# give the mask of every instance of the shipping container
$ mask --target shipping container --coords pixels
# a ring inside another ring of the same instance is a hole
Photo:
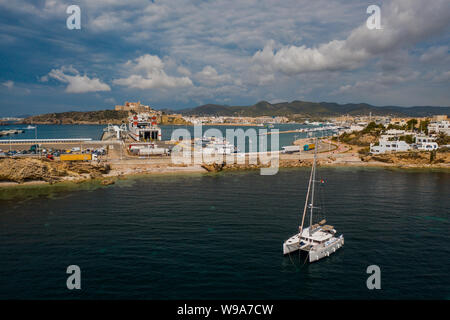
[[[60,156],[60,160],[63,161],[88,161],[92,160],[92,158],[91,154],[61,154]]]

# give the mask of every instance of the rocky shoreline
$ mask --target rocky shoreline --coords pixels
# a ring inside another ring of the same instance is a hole
[[[68,162],[60,162],[49,160],[45,158],[40,159],[24,158],[5,158],[0,160],[0,182],[10,182],[20,184],[34,182],[42,182],[52,184],[59,182],[66,181],[80,182],[90,179],[100,179],[110,172],[111,168],[108,164],[96,164]]]
[[[222,172],[244,170],[255,170],[269,167],[270,164],[264,164],[260,162],[239,164],[222,162],[218,163],[203,164],[195,166],[177,165],[170,164],[166,165],[130,165],[125,162],[120,165],[105,162],[97,164],[82,162],[62,162],[45,159],[21,158],[2,158],[0,162],[0,187],[7,187],[25,185],[48,184],[55,184],[61,182],[81,183],[87,181],[97,180],[102,185],[114,184],[117,179],[133,175],[161,175],[185,173],[195,173]],[[318,165],[326,167],[376,167],[410,169],[431,169],[450,170],[450,152],[437,153],[430,159],[429,152],[417,153],[406,152],[402,153],[369,156],[349,154],[345,157],[336,158],[332,154],[318,159]],[[288,159],[279,158],[278,168],[291,168],[310,167],[313,159],[300,159],[296,158]]]

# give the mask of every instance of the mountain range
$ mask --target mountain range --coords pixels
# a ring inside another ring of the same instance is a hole
[[[251,117],[260,116],[283,116],[301,118],[309,118],[332,117],[344,115],[359,116],[369,115],[371,113],[375,116],[423,117],[443,114],[450,115],[450,107],[422,106],[407,107],[391,106],[386,106],[380,107],[364,103],[354,104],[343,104],[324,102],[312,102],[302,101],[282,102],[273,104],[266,101],[262,101],[250,106],[233,106],[213,104],[207,104],[192,108],[173,111],[188,116],[247,116]]]

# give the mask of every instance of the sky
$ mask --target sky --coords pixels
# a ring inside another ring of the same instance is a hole
[[[450,106],[450,0],[393,0],[387,1],[325,0],[237,0],[184,1],[108,0],[34,0],[0,0],[0,116],[109,109],[126,101],[139,101],[158,109],[166,108],[174,110],[210,103],[232,105],[251,105],[262,100],[273,102],[300,100],[319,102],[358,103],[363,102],[381,106]],[[66,23],[72,12],[66,13],[69,5],[78,5],[80,9],[80,29],[69,29]],[[380,29],[370,28],[375,20],[366,10],[372,4],[380,7]]]

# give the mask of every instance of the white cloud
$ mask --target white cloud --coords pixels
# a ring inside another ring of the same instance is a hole
[[[111,91],[110,86],[102,82],[97,78],[90,78],[86,75],[80,75],[76,69],[71,66],[67,67],[64,66],[59,69],[52,69],[47,75],[42,77],[40,81],[48,81],[48,78],[53,78],[61,82],[68,84],[65,91],[69,93],[81,93],[103,91]]]
[[[269,70],[281,71],[286,74],[297,74],[305,72],[320,71],[350,70],[360,67],[368,60],[379,55],[414,43],[444,30],[450,24],[450,2],[446,0],[436,0],[426,4],[420,0],[393,0],[382,7],[381,18],[382,30],[369,30],[364,24],[353,30],[345,40],[332,40],[314,47],[300,46],[282,46],[277,52],[272,43],[268,43],[263,49],[256,52],[253,57],[253,61],[258,64],[263,65]]]
[[[13,88],[14,86],[14,82],[11,80],[9,80],[4,82],[1,84],[9,89],[9,90]]]
[[[209,65],[204,67],[201,71],[196,74],[196,79],[201,83],[205,85],[212,86],[222,83],[230,82],[232,80],[231,76],[227,74],[219,75],[217,71],[211,66]]]
[[[121,78],[113,80],[113,83],[119,85],[131,88],[145,89],[170,88],[193,86],[190,78],[185,76],[183,77],[175,77],[167,75],[164,69],[164,62],[157,56],[147,54],[137,58],[133,61],[129,61],[125,63],[125,67],[135,73],[125,78]]]
[[[188,76],[192,75],[191,74],[190,70],[185,67],[181,66],[180,65],[177,69],[177,72],[182,75]]]

